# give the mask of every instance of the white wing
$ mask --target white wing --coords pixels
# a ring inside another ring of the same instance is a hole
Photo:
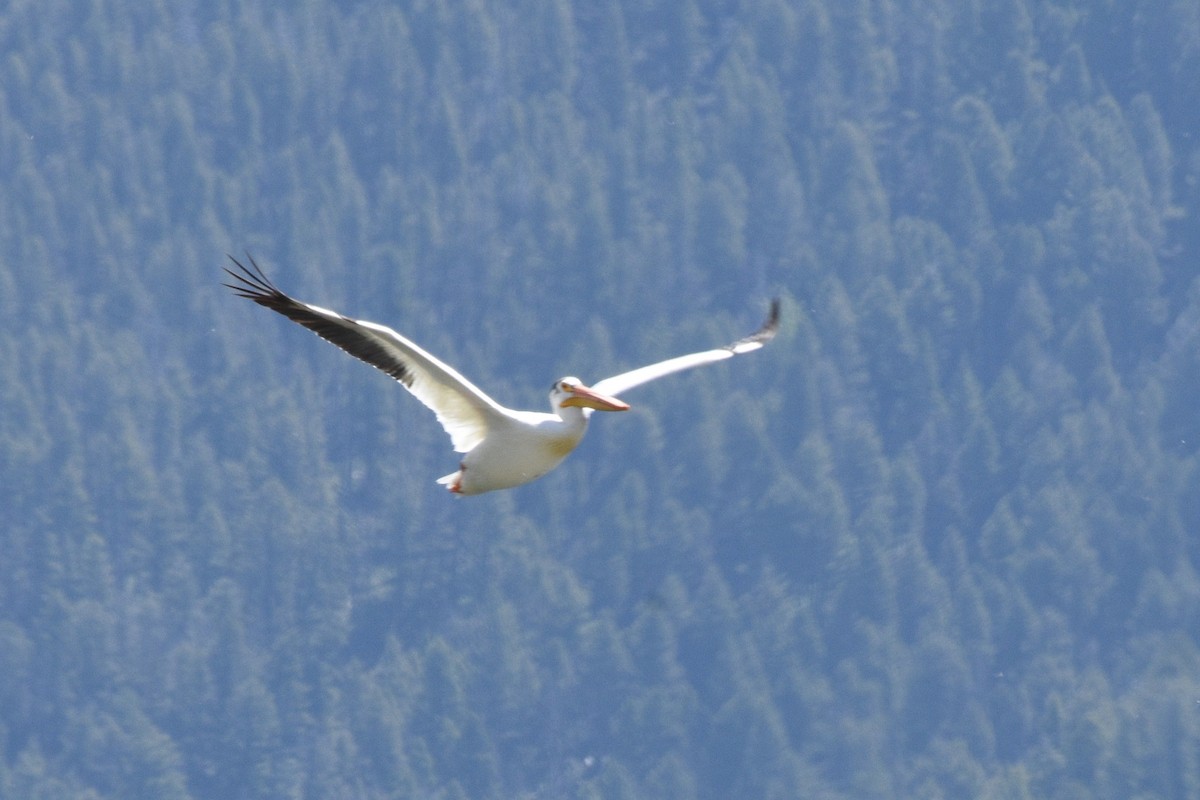
[[[725,347],[677,357],[642,367],[604,379],[592,385],[592,389],[602,394],[616,396],[635,387],[673,373],[724,360],[740,354],[753,351],[762,347],[777,334],[780,306],[779,299],[773,299],[767,319],[758,331]]]
[[[230,256],[239,271],[225,270],[238,283],[225,284],[242,296],[279,313],[300,324],[354,356],[383,371],[399,381],[421,402],[435,412],[438,420],[451,438],[454,449],[459,452],[469,452],[486,437],[490,427],[512,418],[510,412],[494,401],[459,373],[392,329],[375,323],[355,320],[327,309],[297,301],[276,288],[250,257],[253,272]]]

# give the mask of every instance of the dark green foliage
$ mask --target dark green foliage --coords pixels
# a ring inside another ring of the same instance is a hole
[[[714,0],[627,2],[119,3],[10,2],[0,14],[0,790],[13,798],[503,798],[1200,797],[1200,228],[1193,219],[1200,196],[1200,15],[1194,2]],[[432,482],[456,462],[433,418],[397,385],[220,287],[223,254],[249,251],[297,297],[398,327],[509,406],[542,409],[550,380],[571,372],[591,381],[640,363],[722,343],[750,329],[769,296],[784,297],[783,332],[765,351],[636,390],[631,414],[604,416],[563,468],[521,490],[455,502]]]

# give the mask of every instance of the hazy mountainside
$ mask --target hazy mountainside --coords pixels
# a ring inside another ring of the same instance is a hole
[[[936,0],[594,3],[305,2],[279,9],[253,2],[14,2],[0,9],[0,680],[0,797],[1190,798],[1200,796],[1200,278],[1200,149],[1200,10],[1194,4]],[[593,380],[640,363],[724,343],[753,329],[773,294],[785,298],[783,333],[764,351],[630,392],[634,412],[597,419],[580,449],[556,473],[518,490],[455,502],[433,481],[457,463],[433,417],[392,381],[220,287],[223,253],[246,251],[296,297],[396,326],[510,406],[543,409],[551,380],[566,373]]]

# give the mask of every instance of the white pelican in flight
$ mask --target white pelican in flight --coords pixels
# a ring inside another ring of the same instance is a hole
[[[615,396],[637,386],[672,373],[715,362],[758,349],[776,335],[779,315],[779,299],[773,300],[767,320],[758,331],[727,346],[673,358],[601,380],[590,387],[575,377],[563,377],[553,383],[549,396],[552,413],[511,410],[500,405],[455,370],[397,332],[377,323],[352,319],[334,311],[297,301],[277,288],[250,257],[251,270],[230,256],[236,271],[224,268],[235,282],[224,284],[240,295],[293,320],[349,353],[397,379],[419,400],[431,409],[450,437],[455,451],[465,454],[457,471],[438,480],[457,495],[471,495],[523,485],[553,470],[580,442],[592,411],[625,411],[631,407]]]

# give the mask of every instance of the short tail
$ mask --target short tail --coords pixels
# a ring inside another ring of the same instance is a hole
[[[460,468],[457,472],[444,476],[436,481],[439,484],[446,485],[448,490],[459,497],[463,496],[461,483],[465,470]]]

